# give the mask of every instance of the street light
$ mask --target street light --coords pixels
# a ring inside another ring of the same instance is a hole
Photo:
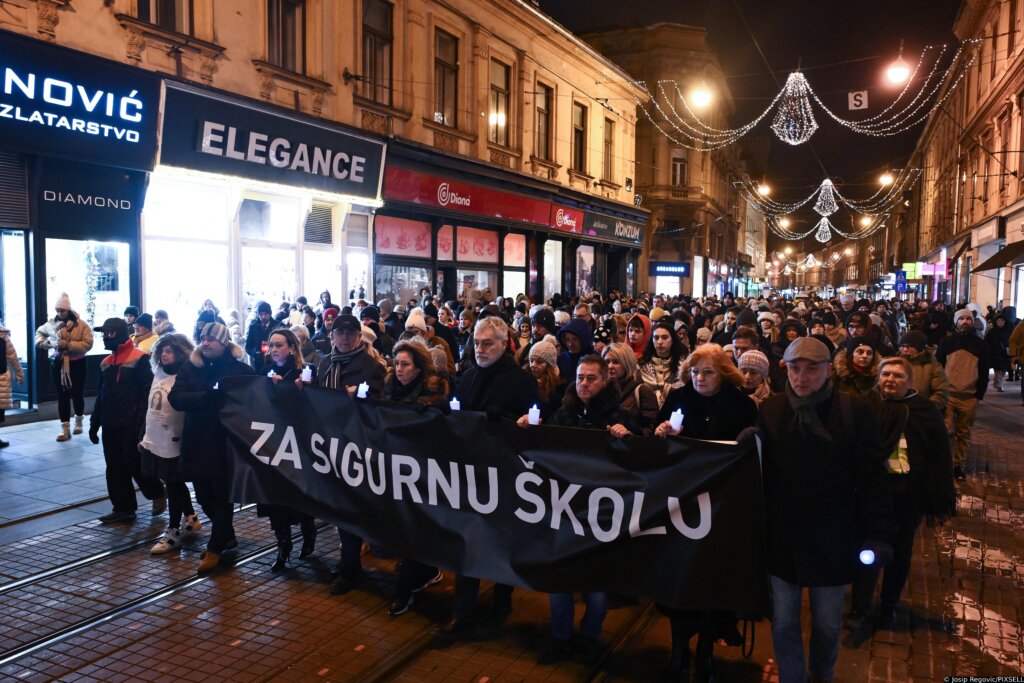
[[[864,215],[866,216],[862,216],[860,220],[860,224],[864,227],[866,227],[870,225],[872,220],[870,216]]]
[[[886,72],[886,76],[890,83],[897,85],[904,83],[909,78],[911,71],[910,65],[902,58],[903,46],[903,42],[901,39],[899,54],[896,60],[889,65]]]
[[[782,217],[779,221],[779,223],[780,227],[784,228],[784,229],[789,227],[791,223],[789,219],[786,217]]]
[[[791,247],[787,246],[784,250],[785,254],[788,255],[792,254],[792,250],[793,251]]]
[[[846,247],[844,250],[844,255],[849,256],[853,253],[853,251],[850,247]]]
[[[757,191],[759,195],[767,197],[769,194],[770,196],[771,189],[768,185],[762,182],[758,187]]]
[[[887,171],[880,176],[879,181],[883,187],[891,185],[894,181],[892,174]]]
[[[703,84],[693,89],[690,93],[690,101],[692,105],[699,109],[703,109],[710,105],[713,98],[711,93],[706,86]]]

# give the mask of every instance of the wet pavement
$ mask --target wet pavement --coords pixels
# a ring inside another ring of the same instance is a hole
[[[103,453],[81,436],[58,445],[56,423],[46,422],[0,429],[12,446],[0,454],[0,679],[37,681],[220,680],[245,681],[501,681],[662,680],[669,647],[668,622],[649,604],[627,603],[610,611],[601,640],[606,649],[598,660],[539,666],[535,657],[544,640],[548,611],[546,596],[522,589],[514,593],[514,613],[504,627],[485,629],[474,642],[446,643],[435,638],[432,628],[447,616],[452,596],[452,576],[418,595],[410,612],[392,619],[385,612],[395,586],[394,559],[363,556],[369,576],[360,588],[340,597],[329,595],[330,572],[338,558],[338,539],[332,527],[321,528],[316,553],[279,575],[268,571],[276,553],[269,524],[247,507],[236,514],[236,528],[241,544],[233,566],[206,578],[195,577],[205,529],[175,553],[153,557],[147,550],[164,529],[165,517],[151,517],[143,500],[134,525],[100,525],[95,519],[110,509],[103,497]],[[1024,612],[1024,452],[1019,437],[1024,416],[1017,384],[1007,394],[990,393],[979,409],[966,482],[960,482],[959,516],[943,527],[921,529],[916,540],[914,562],[895,623],[855,649],[842,647],[835,678],[844,681],[938,681],[947,676],[1024,676],[1021,623]],[[746,658],[740,648],[721,646],[715,649],[719,681],[777,681],[767,621],[749,627]]]

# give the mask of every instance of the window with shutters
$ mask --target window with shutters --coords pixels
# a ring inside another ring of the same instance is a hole
[[[379,103],[390,106],[392,102],[392,78],[393,6],[382,0],[363,0],[363,72],[362,95]]]
[[[333,244],[332,233],[332,205],[314,203],[306,217],[304,224],[304,243],[309,244],[318,244],[329,245]]]
[[[25,162],[22,157],[14,154],[0,153],[0,225],[12,228],[28,228],[29,222],[27,174]]]
[[[306,68],[305,51],[305,0],[267,0],[268,16],[268,63],[298,73],[304,73]]]

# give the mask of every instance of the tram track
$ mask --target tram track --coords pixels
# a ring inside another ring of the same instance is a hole
[[[74,510],[83,507],[103,502],[109,500],[109,495],[102,495],[95,497],[67,504],[59,507],[47,509],[40,512],[9,520],[0,523],[0,529],[8,528],[54,515]],[[138,492],[139,488],[134,490]]]
[[[54,646],[68,639],[86,632],[103,624],[176,594],[216,577],[217,573],[201,576],[194,575],[151,590],[142,595],[67,625],[45,635],[0,652],[0,668],[31,654]],[[231,561],[230,567],[240,567],[262,558],[277,551],[277,545],[275,541],[238,556]],[[118,550],[116,554],[124,553],[145,544],[141,543]],[[75,567],[60,568],[64,573],[87,565],[80,564]],[[36,578],[37,581],[57,575],[52,570],[44,577]],[[100,558],[92,560],[91,564],[110,557],[109,553]],[[301,541],[301,534],[294,534],[293,541]],[[318,532],[329,526],[325,524],[318,527]],[[244,511],[256,506],[243,506]]]

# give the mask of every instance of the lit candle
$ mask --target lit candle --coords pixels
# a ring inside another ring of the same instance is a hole
[[[312,367],[304,367],[301,374],[301,382],[308,383],[312,382]]]
[[[870,549],[865,549],[859,552],[859,559],[862,564],[868,566],[874,564],[875,560],[875,553]]]
[[[677,409],[671,413],[669,422],[672,430],[677,432],[681,429],[683,421],[683,414],[681,409]]]
[[[362,399],[366,399],[369,387],[368,383],[363,382],[358,385],[357,393],[357,397]]]
[[[540,411],[536,403],[528,410],[528,421],[530,425],[540,425]]]
[[[453,398],[450,402],[450,407],[452,411],[460,411],[460,403],[457,397],[453,397]]]
[[[267,377],[272,379],[275,377],[275,373],[273,370],[269,370],[267,374]]]

